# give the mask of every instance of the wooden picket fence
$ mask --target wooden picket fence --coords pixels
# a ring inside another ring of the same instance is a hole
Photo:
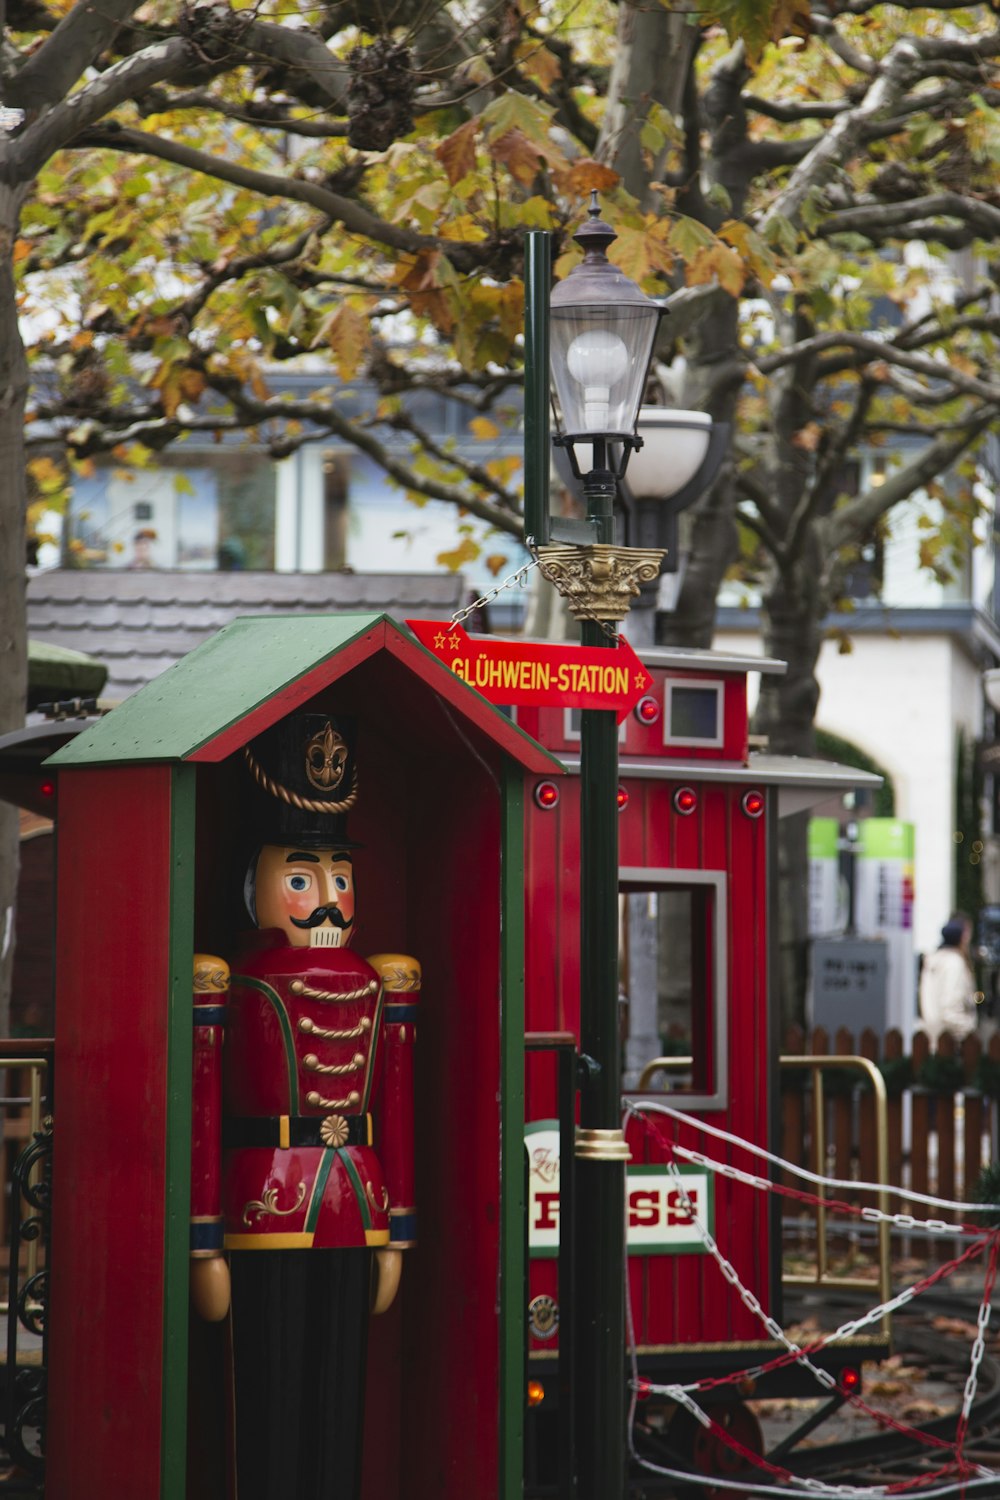
[[[916,1034],[908,1057],[899,1031],[890,1030],[882,1039],[869,1029],[856,1036],[842,1029],[832,1038],[820,1027],[807,1034],[793,1026],[784,1037],[783,1056],[853,1055],[868,1058],[879,1068],[887,1087],[888,1183],[947,1199],[969,1201],[976,1199],[982,1169],[996,1160],[1000,1085],[1000,1034],[993,1035],[985,1046],[976,1035],[959,1044],[944,1036],[933,1050],[924,1035]],[[825,1160],[817,1163],[812,1086],[807,1069],[784,1068],[781,1075],[783,1159],[828,1177],[861,1182],[878,1182],[875,1095],[859,1074],[829,1071],[823,1077]],[[798,1213],[785,1201],[786,1246],[805,1243],[817,1231],[814,1213]],[[946,1259],[956,1248],[952,1236],[922,1250],[915,1234],[904,1247],[908,1253],[928,1253]],[[839,1189],[829,1196],[858,1204],[874,1202],[874,1195]],[[942,1217],[892,1198],[891,1209],[913,1212],[915,1217]],[[801,1187],[805,1184],[785,1173],[787,1185]],[[839,1247],[847,1245],[847,1236],[840,1234]]]

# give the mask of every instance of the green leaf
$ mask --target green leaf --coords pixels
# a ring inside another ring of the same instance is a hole
[[[515,130],[537,144],[549,147],[551,143],[549,133],[554,111],[551,107],[510,90],[506,90],[489,104],[479,117],[486,139],[492,143],[511,131]]]

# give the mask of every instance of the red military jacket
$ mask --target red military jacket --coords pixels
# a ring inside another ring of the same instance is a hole
[[[402,1248],[414,1243],[412,1079],[419,964],[400,955],[376,957],[377,968],[348,949],[293,947],[276,931],[255,935],[256,942],[235,960],[224,1012],[225,1039],[221,1050],[222,1116],[221,1202],[212,1215],[211,1168],[199,1170],[198,1140],[217,1106],[218,1088],[199,1086],[199,1056],[203,1073],[211,1072],[213,1047],[205,1029],[199,1045],[199,996],[195,1006],[195,1133],[192,1247],[211,1254],[205,1233],[211,1223],[223,1229],[226,1249],[331,1248],[391,1245]]]

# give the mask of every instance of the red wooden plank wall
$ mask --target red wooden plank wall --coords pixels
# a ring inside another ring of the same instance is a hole
[[[57,893],[57,1030],[58,1146],[54,1154],[47,1492],[61,1500],[106,1500],[109,1493],[152,1500],[160,1494],[164,1295],[164,1243],[170,822],[169,767],[68,771],[61,777]]]

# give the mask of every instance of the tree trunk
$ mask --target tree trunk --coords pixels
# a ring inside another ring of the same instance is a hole
[[[728,472],[725,468],[718,481],[697,505],[694,514],[690,556],[684,562],[685,572],[676,608],[673,613],[657,613],[656,636],[659,645],[708,649],[712,646],[715,628],[717,597],[723,577],[738,552],[738,535],[733,515],[734,503]]]
[[[786,675],[762,677],[760,698],[754,719],[755,732],[767,735],[769,753],[808,756],[815,752],[814,720],[819,697],[816,669],[822,640],[822,602],[817,596],[817,574],[813,575],[810,589],[806,566],[799,571],[790,589],[781,579],[776,579],[762,601],[761,624],[765,652],[788,663]],[[783,818],[779,825],[777,897],[779,942],[777,988],[783,1025],[805,1024],[809,945],[808,922],[808,811]]]
[[[651,104],[657,104],[676,117],[681,112],[686,78],[699,41],[699,33],[682,11],[670,12],[659,6],[639,6],[624,2],[619,5],[615,57],[608,85],[608,96],[597,154],[608,161],[622,177],[623,185],[648,211],[657,201],[650,191],[650,183],[662,176],[662,161],[655,162],[651,171],[648,151],[644,151],[639,138]]]
[[[28,380],[27,363],[18,325],[12,256],[23,192],[0,184],[0,485],[4,486],[0,500],[0,735],[23,726],[27,684],[26,604],[25,597],[26,553],[25,530],[26,490],[24,442],[24,414]],[[8,804],[0,802],[0,1035],[8,1035],[18,867],[18,812]]]

